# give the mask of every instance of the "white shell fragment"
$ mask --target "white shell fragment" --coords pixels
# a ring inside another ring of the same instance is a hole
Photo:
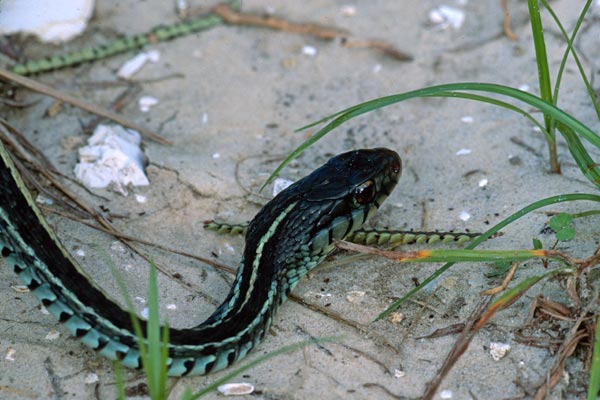
[[[459,150],[455,153],[458,156],[471,154],[472,152],[472,150],[471,149],[463,148]]]
[[[292,184],[293,184],[293,181],[285,179],[279,178],[278,178],[274,180],[273,192],[273,196],[275,196],[288,187]]]
[[[221,393],[227,396],[244,395],[252,393],[254,390],[254,386],[249,383],[243,382],[241,383],[229,383],[221,385],[216,389]]]
[[[346,300],[350,303],[356,303],[360,301],[366,294],[366,292],[365,291],[355,290],[351,290],[346,293]]]
[[[59,338],[61,333],[55,330],[52,330],[48,332],[48,333],[45,337],[46,340],[55,340]]]
[[[129,79],[139,71],[140,71],[145,64],[149,61],[155,63],[160,59],[160,52],[156,50],[151,50],[149,51],[140,53],[132,58],[125,62],[118,71],[117,74],[118,77],[124,79]]]
[[[444,5],[443,5],[431,10],[429,13],[429,18],[430,22],[440,29],[449,29],[447,28],[460,29],[463,24],[465,19],[465,15],[464,11],[457,8]]]
[[[486,178],[481,179],[478,183],[478,185],[481,189],[482,188],[488,185],[488,179]]]
[[[394,377],[397,378],[401,378],[405,376],[406,376],[406,372],[403,371],[398,369],[395,369],[394,372]]]
[[[522,91],[528,92],[530,90],[530,86],[527,84],[522,84],[518,86],[518,89]]]
[[[9,347],[6,354],[5,359],[7,361],[9,361],[14,362],[15,360],[14,355],[15,357],[16,351],[14,348],[10,347]]]
[[[127,195],[125,187],[130,184],[134,186],[144,186],[150,184],[144,172],[144,156],[140,148],[141,138],[138,132],[130,129],[126,129],[117,125],[99,125],[88,140],[88,145],[79,149],[79,157],[80,161],[75,167],[74,171],[76,178],[88,188],[105,188],[111,184],[115,185],[115,190],[122,194]]]
[[[490,345],[490,354],[492,357],[494,361],[498,361],[507,355],[511,347],[510,344],[506,343],[495,342],[491,342]]]
[[[0,4],[0,35],[19,33],[33,34],[40,40],[44,42],[60,43],[70,40],[84,31],[91,16],[94,8],[94,0],[56,0],[50,1],[28,0],[2,0]]]
[[[305,55],[313,57],[317,55],[317,50],[314,46],[304,45],[302,49],[302,53]]]
[[[466,211],[461,211],[459,218],[463,221],[468,221],[471,217],[471,215]]]
[[[87,384],[93,384],[99,381],[99,377],[98,374],[94,373],[89,373],[85,376],[84,381],[84,383]]]
[[[356,15],[357,14],[357,10],[355,6],[353,5],[343,5],[340,9],[341,14],[346,17],[351,17]]]
[[[147,197],[145,195],[137,194],[135,196],[136,201],[141,204],[143,204],[147,202]]]
[[[450,390],[443,390],[439,393],[440,399],[452,399],[453,397],[453,392]]]
[[[158,99],[154,97],[150,96],[142,96],[138,101],[138,103],[140,111],[145,113],[150,111],[150,108],[158,104]]]

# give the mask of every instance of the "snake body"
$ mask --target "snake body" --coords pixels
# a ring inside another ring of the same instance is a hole
[[[333,238],[342,239],[354,233],[377,209],[394,188],[400,176],[401,162],[396,152],[381,148],[352,151],[336,156],[309,175],[284,190],[260,210],[248,227],[243,258],[231,289],[225,300],[208,319],[196,327],[184,329],[170,329],[168,348],[168,374],[172,376],[199,375],[223,369],[243,357],[260,342],[270,326],[273,316],[300,278],[317,265],[334,249]],[[125,367],[141,368],[140,352],[128,312],[107,297],[104,292],[90,281],[77,263],[61,244],[39,211],[8,154],[0,142],[0,247],[2,255],[39,301],[75,336],[88,346],[112,360],[120,360]],[[142,330],[146,333],[146,324],[142,320]]]

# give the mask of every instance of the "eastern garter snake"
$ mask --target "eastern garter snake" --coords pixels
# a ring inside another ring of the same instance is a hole
[[[332,238],[342,239],[361,227],[367,218],[372,215],[395,187],[401,172],[400,157],[389,149],[355,150],[336,156],[321,167],[283,191],[260,210],[248,227],[243,258],[231,290],[225,300],[209,318],[194,328],[169,330],[169,372],[170,376],[199,375],[222,369],[245,356],[265,335],[276,311],[302,276],[319,264],[334,249]],[[139,349],[128,312],[112,301],[88,279],[83,271],[58,240],[38,209],[4,147],[0,141],[0,247],[2,255],[39,301],[75,336],[88,346],[112,360],[119,359],[126,367],[137,368],[141,366]]]

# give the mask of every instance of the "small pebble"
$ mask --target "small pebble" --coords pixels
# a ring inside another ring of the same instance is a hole
[[[441,399],[451,399],[453,398],[453,394],[451,390],[444,390],[439,393]]]
[[[143,195],[139,194],[136,194],[135,197],[136,201],[141,204],[143,204],[147,202],[147,197]]]
[[[522,91],[528,92],[530,90],[530,86],[527,84],[523,84],[519,86],[518,89]]]
[[[15,359],[14,357],[16,353],[16,350],[13,348],[9,347],[7,351],[7,353],[5,357],[5,360],[13,362],[15,361]]]
[[[494,361],[498,361],[506,356],[509,351],[511,347],[508,343],[494,342],[490,343],[490,354],[492,357]]]
[[[217,389],[219,392],[226,396],[244,395],[254,393],[254,386],[249,383],[243,382],[241,383],[229,383],[222,385],[220,385]]]
[[[366,295],[365,291],[354,290],[352,291],[348,291],[346,295],[346,300],[351,303],[355,303],[357,302]]]
[[[171,310],[176,310],[177,308],[176,304],[171,304],[173,303],[166,305],[166,309]]]
[[[429,18],[430,22],[434,24],[437,28],[442,29],[446,29],[451,28],[456,29],[460,29],[464,22],[465,18],[465,14],[463,10],[445,5],[442,5],[434,9],[429,12]]]
[[[459,216],[459,217],[462,221],[466,221],[470,219],[471,217],[471,215],[467,212],[462,210]]]
[[[404,371],[397,369],[395,369],[394,372],[394,377],[397,378],[401,378],[407,375],[406,374]]]
[[[95,373],[89,373],[85,376],[84,381],[84,383],[87,384],[93,384],[99,381],[99,376]]]
[[[315,47],[307,45],[304,45],[302,49],[302,53],[305,55],[313,57],[317,55],[317,50]]]
[[[474,122],[474,118],[471,116],[463,116],[461,119],[462,122],[465,123],[470,124]]]
[[[141,112],[149,112],[150,108],[158,104],[158,99],[154,97],[150,96],[143,96],[139,99],[138,104]]]
[[[481,179],[478,183],[478,185],[481,189],[482,188],[488,185],[488,179],[484,178],[485,179]]]
[[[82,249],[77,249],[75,252],[76,255],[80,257],[85,257],[85,251]]]
[[[345,5],[340,8],[340,10],[341,14],[346,17],[351,17],[356,15],[357,11],[355,6],[353,5]]]
[[[145,319],[148,319],[149,315],[149,309],[150,308],[146,307],[141,311],[140,315]]]
[[[61,333],[55,330],[51,330],[45,337],[46,340],[55,340],[59,338]]]
[[[463,148],[459,150],[455,153],[458,156],[471,154],[472,152],[472,150],[470,149]]]

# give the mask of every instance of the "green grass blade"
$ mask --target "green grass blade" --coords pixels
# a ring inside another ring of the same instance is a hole
[[[117,400],[126,400],[125,382],[123,370],[123,366],[117,360],[113,365],[115,376],[115,385],[117,396],[116,395]]]
[[[552,98],[552,89],[548,64],[543,27],[540,14],[538,0],[528,0],[528,4],[530,20],[536,56],[536,61],[538,72],[538,77],[539,81],[541,98],[549,103],[553,103]],[[550,123],[551,119],[550,115],[545,114],[546,124],[546,128],[550,130]]]
[[[158,293],[156,267],[153,261],[150,261],[147,308],[149,309],[147,327],[148,357],[147,362],[143,363],[148,382],[150,395],[152,399],[166,399],[167,370],[165,354],[168,350],[163,345],[161,338],[161,325],[159,313]],[[166,340],[168,343],[168,336]]]
[[[589,201],[600,202],[600,196],[589,194],[567,194],[549,197],[530,204],[503,220],[475,239],[464,248],[467,249],[473,249],[494,234],[504,228],[504,227],[537,209],[562,202],[587,200]],[[455,264],[453,261],[445,264],[427,278],[419,285],[411,290],[405,295],[391,305],[376,318],[375,321],[383,319],[387,317],[404,303],[408,299],[421,290]]]
[[[330,121],[296,149],[279,165],[267,180],[261,189],[271,182],[284,167],[293,159],[303,152],[306,148],[315,143],[331,131],[345,122],[362,114],[413,98],[434,96],[453,97],[465,96],[463,92],[486,92],[508,97],[523,102],[540,110],[562,124],[567,126],[595,146],[600,148],[600,137],[588,127],[572,116],[548,102],[532,94],[506,86],[487,83],[465,82],[467,83],[458,83],[438,85],[389,96],[383,97],[368,101],[341,111],[325,119]]]
[[[501,262],[522,261],[534,258],[548,258],[560,260],[564,258],[558,255],[548,254],[543,250],[531,250],[527,249],[507,250],[494,250],[438,249],[432,250],[422,250],[402,252],[388,252],[390,258],[402,262],[428,263],[437,262]]]
[[[569,53],[571,53],[577,66],[593,106],[596,112],[598,119],[600,119],[600,107],[597,101],[592,87],[583,68],[583,66],[577,53],[573,45],[576,36],[592,3],[592,0],[587,0],[578,18],[570,38],[559,19],[546,0],[542,0],[542,2],[554,20],[567,44],[558,72],[554,89],[553,102],[555,105],[558,103],[559,91],[566,63]]]
[[[600,318],[597,317],[596,327],[595,332],[595,338],[593,350],[592,361],[590,371],[590,383],[588,387],[587,400],[597,400],[600,387]]]
[[[568,148],[577,164],[584,175],[593,183],[600,188],[600,167],[591,157],[576,134],[569,128],[563,125],[558,125],[559,130],[567,142]]]
[[[195,400],[217,389],[221,385],[227,382],[242,373],[274,357],[287,353],[293,352],[312,344],[316,344],[335,341],[335,338],[323,338],[321,339],[314,339],[300,342],[295,344],[284,346],[272,352],[263,355],[257,358],[245,365],[237,368],[236,369],[215,381],[190,397],[185,397],[186,400]]]

